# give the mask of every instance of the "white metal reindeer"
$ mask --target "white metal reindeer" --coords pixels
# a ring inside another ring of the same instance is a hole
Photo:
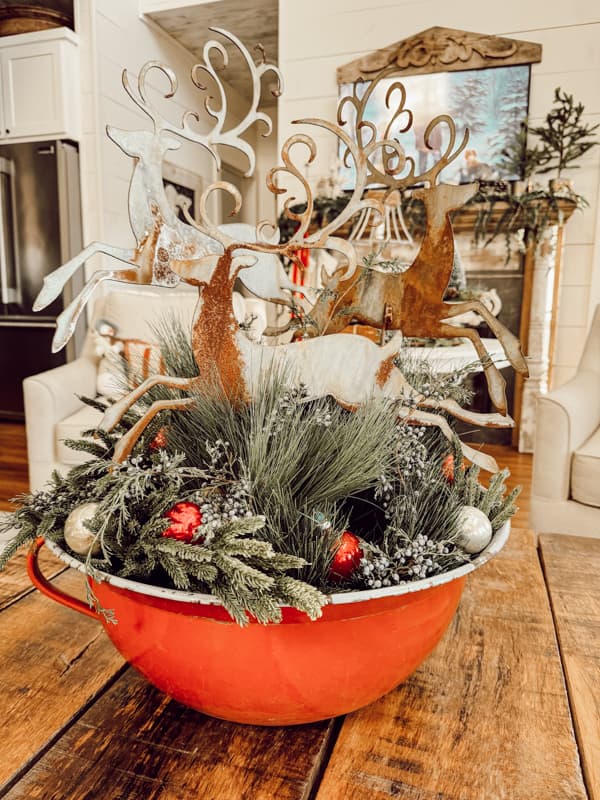
[[[304,173],[293,163],[290,152],[299,143],[308,149],[309,164],[317,154],[314,139],[304,134],[291,135],[282,148],[283,165],[269,171],[268,186],[276,195],[284,192],[273,180],[280,171],[294,177],[306,191],[306,209],[300,213],[292,211],[293,196],[284,203],[284,212],[300,224],[288,243],[271,244],[263,234],[265,223],[258,224],[254,237],[232,237],[209,221],[206,204],[212,190],[226,190],[236,199],[236,212],[242,203],[236,187],[220,182],[210,185],[200,199],[200,225],[187,216],[189,224],[212,243],[204,254],[190,259],[183,252],[173,259],[168,249],[162,261],[180,279],[199,287],[199,304],[192,331],[192,350],[200,375],[188,379],[163,375],[153,375],[107,410],[100,426],[111,431],[129,410],[154,386],[163,385],[192,395],[153,402],[134,426],[116,444],[114,459],[125,460],[151,419],[163,409],[183,409],[195,402],[193,393],[214,374],[232,402],[246,402],[257,394],[262,370],[277,367],[293,381],[305,384],[311,397],[333,396],[341,405],[353,408],[373,397],[388,398],[396,403],[399,415],[420,424],[436,425],[449,438],[452,433],[445,418],[433,411],[443,411],[468,422],[505,427],[513,424],[508,415],[472,413],[450,399],[426,398],[411,386],[395,363],[400,337],[382,348],[360,337],[337,334],[270,348],[247,340],[236,322],[232,302],[233,286],[241,270],[253,270],[259,254],[284,255],[296,260],[299,248],[337,250],[347,262],[346,279],[356,267],[356,254],[350,242],[333,234],[346,222],[367,207],[382,213],[381,201],[363,195],[369,181],[381,175],[388,179],[403,170],[408,161],[399,142],[390,138],[379,139],[372,125],[370,140],[354,138],[339,125],[318,118],[298,121],[320,127],[334,134],[346,148],[345,158],[353,158],[356,175],[354,190],[339,215],[314,233],[309,230],[314,202]],[[239,138],[241,127],[223,133],[226,110],[224,94],[221,108],[216,113],[206,104],[207,111],[217,120],[214,131],[203,139],[193,138],[212,151],[214,144],[229,144],[245,152],[249,146]],[[498,468],[492,458],[463,445],[465,453],[475,462],[492,471]],[[181,128],[161,124],[160,130],[188,133],[190,112],[185,112]],[[152,244],[160,261],[162,223],[152,229],[157,241]],[[383,156],[383,171],[374,168],[371,158],[380,149]],[[259,74],[269,66],[261,65],[253,75],[255,97],[260,88]],[[213,42],[204,47],[207,66],[197,67],[214,75],[208,56]],[[140,101],[146,102],[141,82]],[[263,118],[257,111],[254,119]]]
[[[194,266],[195,277],[188,272],[185,279],[199,286],[200,297],[192,333],[192,348],[199,371],[199,377],[177,378],[165,375],[151,376],[106,411],[100,427],[112,431],[128,410],[153,387],[159,385],[192,393],[200,388],[210,375],[216,373],[224,389],[233,400],[246,401],[255,396],[265,371],[279,370],[295,383],[304,384],[310,398],[331,396],[345,407],[354,408],[372,398],[385,398],[396,401],[399,416],[421,424],[437,426],[447,438],[452,438],[451,428],[443,417],[417,407],[444,411],[469,423],[508,427],[512,425],[510,417],[494,414],[484,414],[465,410],[454,400],[425,398],[411,386],[394,362],[401,345],[401,333],[382,348],[363,337],[336,334],[278,346],[266,346],[250,341],[240,330],[235,318],[232,302],[233,285],[241,270],[252,266],[254,255],[233,255],[237,250],[258,252],[269,244],[236,242],[209,223],[203,214],[206,232],[221,243],[225,253],[207,257]],[[191,398],[155,401],[135,425],[117,442],[114,459],[119,462],[126,459],[143,431],[156,414],[167,409],[184,409],[195,401]],[[497,466],[493,458],[463,445],[465,455],[486,470],[497,471]],[[219,188],[226,188],[234,194],[235,187],[219,184]],[[200,207],[205,210],[206,192]]]
[[[146,63],[139,73],[136,92],[132,87],[129,73],[125,69],[121,77],[128,96],[152,119],[154,131],[125,131],[107,125],[107,136],[135,161],[129,189],[129,216],[137,247],[131,249],[121,248],[100,242],[92,242],[78,255],[46,277],[34,305],[36,311],[44,308],[58,297],[67,281],[95,253],[104,253],[126,263],[128,267],[97,270],[80,293],[58,318],[53,350],[59,350],[66,344],[87,301],[97,286],[106,279],[169,287],[177,284],[181,278],[171,268],[173,261],[189,264],[207,255],[223,251],[218,242],[206,236],[199,230],[181,221],[169,202],[162,180],[162,163],[167,152],[181,147],[181,141],[172,134],[204,146],[220,165],[216,144],[227,144],[243,152],[249,161],[248,176],[256,166],[254,151],[240,136],[255,122],[260,121],[267,126],[267,135],[272,129],[271,118],[257,110],[261,92],[261,76],[270,71],[281,81],[279,70],[272,64],[255,64],[244,45],[233,35],[219,29],[214,29],[232,41],[240,51],[250,70],[253,88],[251,107],[245,117],[231,130],[224,130],[226,105],[223,87],[210,61],[210,50],[217,49],[227,63],[227,50],[217,41],[208,42],[204,49],[205,64],[196,66],[192,74],[193,82],[201,89],[198,73],[203,71],[214,77],[222,97],[222,108],[215,112],[206,101],[206,110],[217,121],[210,132],[202,134],[190,128],[189,119],[199,117],[195,112],[185,111],[180,127],[169,122],[148,99],[146,81],[149,71],[159,69],[170,81],[167,99],[175,94],[178,84],[176,75],[171,69],[155,61]],[[241,279],[246,288],[255,295],[265,300],[293,306],[290,291],[299,292],[312,301],[317,301],[314,290],[294,284],[288,277],[275,253],[260,253]],[[234,229],[235,238],[256,242],[256,230],[253,226],[236,223]],[[266,241],[276,241],[273,235]]]

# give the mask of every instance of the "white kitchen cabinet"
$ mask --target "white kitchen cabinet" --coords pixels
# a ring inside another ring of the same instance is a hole
[[[66,138],[78,140],[80,132],[79,99],[80,95],[78,39],[73,32],[65,28],[58,28],[44,31],[0,38],[0,74],[1,98],[0,121],[0,141],[26,141],[44,138]]]

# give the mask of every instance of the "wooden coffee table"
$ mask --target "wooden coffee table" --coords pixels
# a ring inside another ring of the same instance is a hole
[[[343,718],[291,728],[259,728],[222,722],[190,710],[162,695],[124,664],[97,623],[59,606],[29,589],[21,556],[0,577],[0,717],[1,721],[0,795],[10,800],[239,800],[304,799],[331,800],[401,798],[408,800],[600,800],[600,540],[548,535],[537,538],[530,531],[514,530],[506,550],[470,578],[458,613],[438,648],[408,682],[373,705]],[[44,554],[46,574],[57,573],[56,583],[72,592],[81,577],[62,571],[61,563]]]

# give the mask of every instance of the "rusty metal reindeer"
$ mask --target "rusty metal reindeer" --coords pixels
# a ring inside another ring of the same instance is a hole
[[[455,249],[454,238],[449,213],[463,206],[476,192],[479,184],[455,185],[436,183],[442,170],[459,156],[466,146],[469,134],[466,130],[461,143],[456,146],[456,125],[448,115],[441,115],[431,120],[423,135],[428,146],[435,129],[443,124],[447,127],[449,138],[445,151],[429,170],[415,175],[415,162],[410,156],[404,160],[409,170],[400,176],[385,168],[387,161],[393,156],[387,148],[382,149],[384,170],[369,162],[367,184],[385,185],[389,193],[428,181],[429,187],[414,190],[412,196],[421,199],[425,205],[427,226],[421,246],[412,264],[405,272],[392,274],[361,266],[349,277],[344,278],[339,271],[324,281],[324,290],[315,306],[307,312],[307,335],[312,336],[339,332],[353,322],[381,329],[401,330],[405,336],[444,338],[466,337],[471,341],[483,365],[491,401],[503,415],[507,411],[504,379],[489,357],[478,332],[471,327],[451,325],[447,320],[469,311],[475,311],[483,318],[502,345],[509,361],[519,373],[527,374],[527,366],[518,340],[481,302],[474,300],[449,304],[443,298],[451,275]],[[385,72],[370,84],[360,99],[356,92],[341,99],[337,121],[344,125],[344,107],[349,104],[354,110],[354,135],[359,141],[370,135],[371,142],[377,134],[373,123],[364,120],[365,107],[380,80],[393,73],[393,69]],[[388,108],[393,92],[400,92],[400,102],[386,129],[385,138],[390,138],[394,123],[405,114],[407,120],[398,133],[409,131],[412,124],[412,113],[405,107],[406,93],[401,83],[393,83],[388,90],[386,100]],[[283,332],[288,325],[274,332]]]
[[[181,138],[200,144],[213,156],[219,169],[220,161],[216,145],[232,145],[248,158],[248,176],[255,168],[255,152],[240,136],[257,121],[265,124],[267,136],[273,127],[270,117],[258,110],[261,93],[261,77],[272,71],[280,87],[281,77],[278,67],[267,63],[256,64],[243,44],[233,34],[214,28],[236,46],[247,64],[252,81],[251,107],[244,118],[230,130],[225,130],[226,98],[224,87],[211,61],[211,50],[217,50],[226,65],[228,57],[224,46],[216,41],[208,41],[204,49],[204,64],[195,65],[191,78],[198,88],[205,89],[200,79],[203,73],[214,79],[221,97],[221,108],[215,110],[206,97],[205,108],[216,122],[207,134],[198,133],[189,125],[192,119],[199,120],[199,114],[187,110],[178,126],[167,120],[149,99],[146,84],[148,75],[153,69],[162,72],[170,83],[164,98],[173,97],[178,87],[177,77],[170,68],[156,61],[147,62],[140,71],[135,92],[127,69],[123,71],[122,80],[125,91],[134,102],[153,121],[153,131],[125,131],[107,125],[107,134],[135,163],[129,190],[129,217],[138,247],[126,249],[99,242],[88,245],[82,252],[48,276],[34,306],[35,311],[44,308],[58,296],[69,279],[95,253],[104,253],[126,263],[127,267],[96,271],[80,293],[58,318],[53,350],[59,350],[66,344],[89,297],[103,280],[111,280],[168,287],[176,285],[181,278],[172,268],[173,262],[186,264],[222,250],[219,242],[206,236],[196,228],[181,221],[170,204],[164,190],[161,166],[167,152],[181,147]],[[300,292],[313,302],[317,295],[290,280],[275,254],[263,253],[256,257],[252,267],[243,273],[241,280],[249,291],[265,300],[293,306],[290,291]],[[236,234],[254,242],[256,236],[255,227],[236,223]]]
[[[143,431],[155,415],[166,409],[183,409],[194,403],[193,393],[212,375],[216,376],[225,392],[236,402],[244,402],[256,395],[262,373],[273,368],[281,369],[293,382],[303,384],[311,398],[330,395],[345,407],[354,408],[374,397],[396,400],[398,416],[423,424],[437,426],[449,439],[453,434],[444,417],[421,408],[443,410],[462,420],[477,424],[509,426],[513,421],[498,414],[482,414],[465,410],[453,400],[426,398],[414,390],[394,362],[401,345],[401,333],[383,348],[364,338],[335,335],[271,347],[252,342],[241,332],[235,320],[232,303],[233,286],[240,270],[251,267],[254,257],[234,252],[277,252],[293,258],[300,247],[318,248],[340,246],[330,234],[351,215],[373,201],[362,198],[366,162],[363,151],[347,138],[342,130],[323,120],[301,120],[321,126],[337,134],[349,147],[357,165],[357,181],[352,200],[336,219],[307,240],[299,232],[285,245],[237,242],[211,223],[206,212],[207,194],[216,189],[223,189],[235,196],[237,206],[242,201],[235,187],[221,182],[209,187],[201,199],[201,230],[221,243],[225,253],[219,256],[207,256],[202,263],[185,270],[185,279],[199,286],[200,298],[192,333],[192,348],[199,371],[198,378],[178,378],[162,375],[151,376],[107,410],[100,427],[111,431],[130,408],[156,385],[192,393],[191,397],[154,401],[138,422],[117,442],[114,458],[118,461],[126,459]],[[307,136],[297,135],[290,138],[283,148],[284,166],[271,170],[270,185],[276,190],[273,180],[275,174],[284,170],[305,181],[290,159],[291,146],[301,143],[308,147],[311,155],[315,152],[314,141]],[[498,467],[490,457],[463,445],[465,455],[486,469],[493,471]],[[309,223],[312,198],[308,189],[308,208],[304,215],[298,215],[301,230]]]
[[[209,197],[214,190],[226,190],[236,199],[236,213],[241,205],[241,197],[233,185],[218,181],[205,189],[199,202],[200,224],[187,216],[189,226],[207,243],[201,253],[169,249],[171,242],[162,240],[163,224],[152,227],[155,241],[147,245],[152,257],[144,264],[155,271],[163,241],[166,255],[162,262],[180,279],[199,288],[199,301],[192,331],[192,350],[200,375],[190,378],[152,375],[108,409],[100,425],[106,430],[114,429],[123,417],[152,387],[160,385],[178,391],[179,396],[153,402],[134,426],[117,441],[114,459],[124,461],[152,418],[165,409],[186,409],[195,402],[194,393],[214,376],[233,402],[245,402],[258,394],[263,371],[278,367],[291,383],[304,383],[311,398],[330,396],[351,410],[373,397],[385,398],[395,403],[399,417],[421,424],[437,426],[448,438],[453,435],[445,418],[435,411],[443,411],[470,423],[504,427],[513,424],[508,416],[470,412],[451,399],[425,397],[411,386],[394,361],[401,345],[401,333],[383,348],[364,338],[335,334],[284,345],[267,346],[250,341],[238,326],[233,312],[232,295],[234,284],[242,270],[249,274],[260,255],[285,256],[298,261],[298,250],[323,248],[337,252],[347,265],[341,280],[350,279],[356,267],[356,254],[351,243],[334,233],[355,215],[369,208],[383,214],[381,201],[365,195],[365,188],[374,174],[373,158],[379,150],[383,161],[382,175],[388,180],[404,168],[407,161],[402,146],[393,138],[378,139],[375,130],[369,141],[355,140],[338,124],[319,119],[304,119],[297,122],[321,127],[336,136],[346,148],[346,158],[352,158],[356,173],[355,187],[347,203],[334,219],[315,232],[308,232],[313,210],[312,192],[302,170],[292,160],[292,150],[307,148],[309,164],[316,157],[316,141],[301,132],[288,138],[282,149],[283,166],[272,168],[267,181],[270,190],[278,195],[287,192],[275,182],[280,173],[299,182],[306,195],[306,209],[301,213],[292,211],[293,196],[284,202],[285,214],[299,223],[293,238],[285,244],[271,242],[265,232],[268,223],[259,223],[251,236],[235,238],[212,223],[206,210]],[[226,99],[223,94],[216,135],[194,138],[208,150],[224,142],[247,153],[248,145],[240,139],[242,125],[224,135],[219,132],[226,115]],[[497,470],[494,459],[463,445],[464,454],[487,470]],[[181,128],[165,125],[165,131],[189,133],[185,114]],[[166,272],[160,275],[164,285],[171,285],[175,280]],[[85,288],[78,299],[82,308],[90,293]],[[70,336],[70,326],[64,325],[60,336]],[[438,219],[432,207],[431,219]],[[162,150],[154,158],[162,159]]]

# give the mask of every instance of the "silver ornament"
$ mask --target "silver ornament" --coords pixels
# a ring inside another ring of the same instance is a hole
[[[475,554],[481,552],[490,543],[492,536],[492,526],[490,521],[484,512],[477,508],[472,506],[463,506],[459,513],[458,522],[459,531],[458,540],[459,546],[469,554]]]
[[[72,510],[66,520],[64,528],[64,539],[69,548],[74,552],[80,555],[88,555],[91,547],[91,555],[98,555],[101,551],[100,541],[95,541],[95,534],[90,531],[84,526],[84,522],[90,521],[96,513],[98,507],[98,503],[87,503],[79,506]]]

